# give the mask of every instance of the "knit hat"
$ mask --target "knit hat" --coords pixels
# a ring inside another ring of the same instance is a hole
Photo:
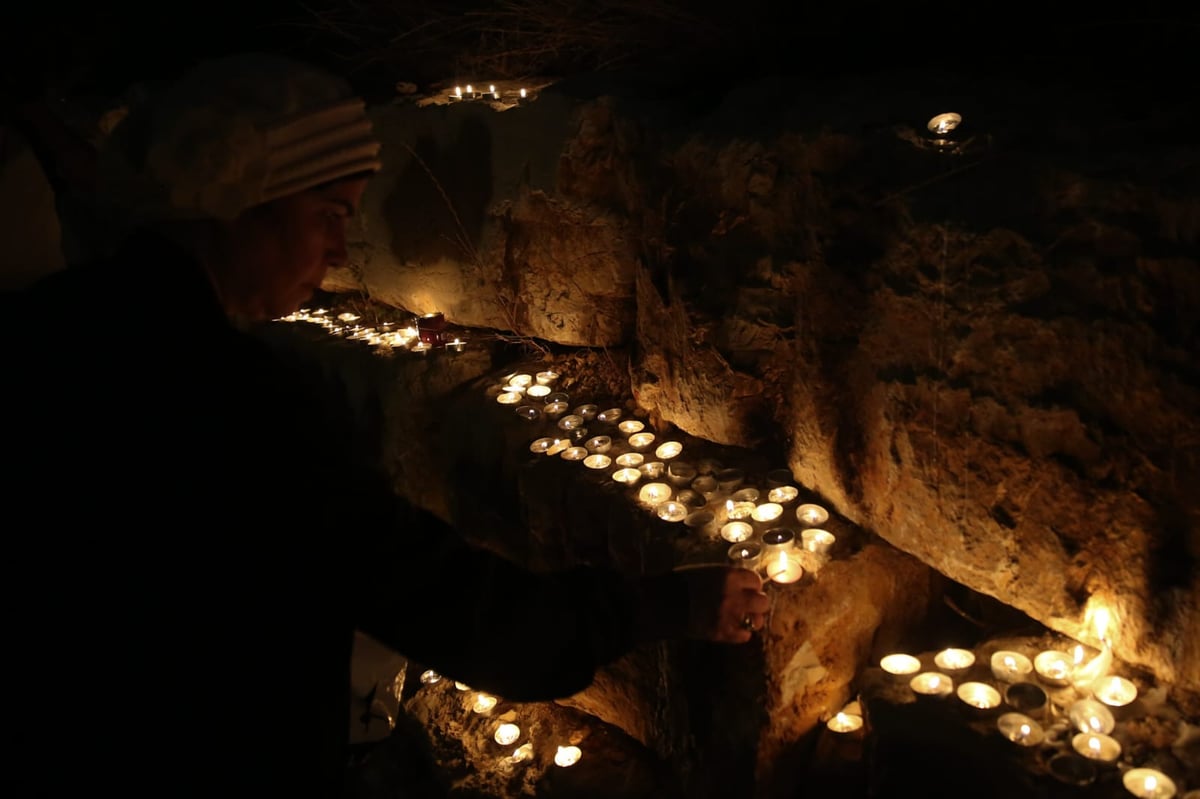
[[[113,131],[101,153],[99,173],[100,192],[129,225],[165,219],[233,218],[250,207],[343,177],[380,170],[379,142],[373,135],[363,100],[354,96],[348,82],[304,63],[273,55],[246,54],[212,60],[195,67],[179,80],[132,109]]]

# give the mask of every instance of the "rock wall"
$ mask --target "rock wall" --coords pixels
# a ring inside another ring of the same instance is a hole
[[[1200,114],[1194,101],[1137,86],[959,81],[940,74],[889,74],[829,82],[767,81],[720,93],[664,96],[633,82],[570,81],[544,88],[533,103],[509,108],[484,103],[396,105],[375,111],[385,141],[386,173],[370,188],[355,263],[330,278],[330,290],[354,290],[413,311],[443,310],[452,321],[574,347],[629,347],[629,390],[651,418],[711,442],[779,453],[798,478],[844,515],[944,574],[1087,643],[1099,642],[1085,620],[1100,605],[1115,616],[1108,635],[1118,656],[1184,688],[1200,689],[1200,371],[1196,359],[1200,310],[1200,154],[1191,133]],[[963,124],[939,147],[924,122],[943,110],[961,113]]]

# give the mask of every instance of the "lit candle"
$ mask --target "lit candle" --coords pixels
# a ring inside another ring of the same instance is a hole
[[[467,342],[458,337],[456,337],[445,345],[447,350],[453,352],[460,353],[464,351],[466,347],[466,343]],[[400,338],[399,333],[396,338]]]
[[[579,416],[585,421],[590,421],[597,418],[599,410],[597,405],[588,403],[578,406],[573,412],[574,414]]]
[[[952,692],[954,688],[952,679],[947,675],[936,672],[923,672],[913,677],[910,681],[910,688],[919,695],[939,698],[946,696]]]
[[[579,414],[570,414],[558,419],[557,426],[561,429],[569,431],[582,427],[585,420]]]
[[[1007,704],[1016,710],[1027,714],[1040,715],[1044,709],[1048,699],[1046,691],[1039,686],[1031,682],[1016,682],[1008,685],[1004,692],[1004,697]]]
[[[520,738],[520,730],[519,726],[513,723],[502,723],[497,728],[494,734],[494,739],[498,744],[508,746]]]
[[[645,427],[644,423],[638,420],[626,420],[618,423],[618,428],[623,434],[630,435],[642,431]]]
[[[813,504],[803,504],[796,508],[796,516],[799,521],[811,527],[814,527],[823,523],[828,520],[829,516],[828,511],[819,505]]]
[[[817,528],[809,528],[801,531],[801,542],[802,548],[810,552],[820,555],[827,555],[836,541],[836,537],[831,533],[825,530]]]
[[[466,96],[473,98],[475,93],[471,84],[466,85]]]
[[[1114,729],[1115,720],[1110,710],[1102,704],[1092,699],[1082,699],[1072,703],[1068,709],[1068,718],[1073,728],[1082,733],[1095,733],[1108,734]]]
[[[498,701],[497,697],[491,695],[486,693],[481,692],[476,695],[472,710],[478,714],[483,714],[488,712],[494,708]]]
[[[730,542],[737,543],[743,542],[747,540],[752,536],[754,531],[752,526],[748,523],[740,521],[732,521],[723,525],[720,530],[720,534],[723,539]]]
[[[519,417],[527,421],[534,421],[541,417],[541,411],[536,407],[528,405],[517,406],[514,413]]]
[[[991,686],[980,682],[964,682],[956,688],[958,698],[966,704],[979,709],[990,709],[999,706],[1001,699],[999,692]]]
[[[616,423],[623,415],[623,411],[619,408],[614,407],[599,411],[596,415],[597,421],[608,423]],[[643,425],[637,428],[640,430],[645,426]]]
[[[534,440],[529,447],[530,451],[535,454],[543,454],[547,452],[550,447],[556,443],[559,439],[548,437],[544,437]]]
[[[454,94],[453,99],[462,101],[463,97],[463,91],[461,86],[456,86]]]
[[[531,374],[525,373],[516,373],[509,376],[508,382],[513,385],[521,386],[527,388],[534,383],[534,378]]]
[[[726,518],[730,520],[742,520],[751,517],[756,506],[753,502],[746,501],[740,502],[736,502],[731,499],[726,501]]]
[[[846,733],[858,730],[863,727],[863,717],[839,711],[837,714],[828,720],[826,726],[832,731],[840,733]]]
[[[642,475],[639,469],[631,467],[624,467],[616,470],[612,476],[614,481],[623,485],[629,486],[633,486],[640,480]]]
[[[677,441],[666,441],[657,447],[655,451],[656,457],[664,461],[669,460],[679,455],[682,450],[682,444]]]
[[[439,673],[432,669],[428,669],[422,672],[419,679],[422,684],[429,685],[436,684],[441,681],[442,677]]]
[[[569,439],[563,438],[562,439],[558,439],[546,449],[545,454],[548,456],[558,455],[570,447],[571,443]],[[599,457],[606,457],[604,456],[596,456]]]
[[[516,748],[513,752],[510,758],[512,763],[518,763],[529,759],[533,757],[533,748],[532,743],[528,742]]]
[[[493,99],[498,99],[498,96],[495,85],[489,85],[489,92],[493,97]]]
[[[669,500],[656,505],[655,512],[659,519],[670,522],[680,522],[684,520],[688,514],[688,509],[686,505],[674,500]]]
[[[1131,681],[1119,676],[1111,675],[1101,678],[1092,684],[1093,695],[1101,702],[1112,707],[1122,707],[1131,703],[1138,696],[1138,691]]]
[[[563,401],[548,401],[543,407],[543,411],[549,418],[553,419],[557,418],[566,412],[569,406],[567,402]]]
[[[1128,770],[1122,777],[1123,784],[1127,791],[1139,799],[1172,799],[1176,792],[1176,787],[1173,781],[1164,773],[1155,769],[1142,767]]]
[[[652,444],[655,439],[655,434],[648,432],[640,432],[632,435],[628,439],[630,446],[637,450],[645,450]]]
[[[527,91],[524,87],[519,90],[519,95],[521,99],[526,99],[527,97]]]
[[[607,468],[612,464],[612,459],[607,455],[599,453],[595,453],[585,456],[583,463],[587,468],[595,470],[602,470]]]
[[[638,468],[645,478],[655,480],[661,478],[665,470],[665,465],[662,461],[643,462]]]
[[[799,580],[803,575],[803,568],[798,559],[788,552],[781,552],[767,559],[766,573],[769,579],[774,582],[782,584],[790,584]]]
[[[651,482],[644,485],[639,491],[638,498],[641,503],[649,507],[654,507],[670,498],[672,493],[671,487],[665,483],[657,482]]]
[[[409,351],[418,354],[425,355],[432,349],[432,345],[423,341],[417,341]],[[517,401],[520,401],[522,395],[518,394],[517,397]]]
[[[585,447],[577,446],[572,446],[565,449],[560,453],[560,457],[564,460],[575,462],[584,460],[589,456],[589,452]]]
[[[540,399],[545,397],[551,393],[551,387],[539,384],[530,386],[526,389],[525,393],[527,397]],[[453,342],[451,344],[447,344],[448,349]]]
[[[553,386],[561,375],[557,372],[552,370],[547,370],[536,373],[535,378],[537,384],[547,386]]]
[[[886,672],[893,675],[908,675],[917,673],[921,667],[920,661],[915,657],[907,654],[899,653],[895,653],[884,656],[880,661],[880,668]]]
[[[1100,762],[1110,763],[1116,761],[1121,752],[1121,745],[1113,738],[1103,733],[1078,733],[1072,739],[1072,746],[1074,750],[1088,759]]]
[[[587,440],[585,444],[586,448],[591,452],[595,452],[605,454],[611,449],[612,443],[611,437],[604,435],[597,435]]]
[[[1078,689],[1086,690],[1089,685],[1107,674],[1112,662],[1112,651],[1103,641],[1099,652],[1090,660],[1086,658],[1086,649],[1080,644],[1073,649],[1074,665],[1070,679],[1072,684]]]
[[[769,502],[755,506],[751,514],[754,521],[763,522],[771,522],[776,520],[782,515],[783,507],[777,503]]]
[[[785,505],[795,500],[798,496],[798,489],[790,485],[784,485],[771,488],[768,493],[768,500],[783,505]]]
[[[1044,738],[1044,731],[1037,721],[1021,713],[1004,713],[997,719],[997,726],[1001,733],[1009,740],[1023,746],[1034,746],[1040,743]]]
[[[728,551],[728,556],[732,564],[737,567],[756,570],[761,562],[762,550],[761,545],[755,542],[745,542],[732,545]]]
[[[1024,655],[1018,652],[1007,650],[997,650],[991,657],[991,669],[995,678],[1006,682],[1015,682],[1019,681],[1032,672],[1032,662]]]
[[[644,454],[636,452],[630,452],[618,456],[616,460],[616,465],[623,468],[630,467],[637,468],[644,462]]]
[[[1046,650],[1038,654],[1034,659],[1034,667],[1037,674],[1040,679],[1050,685],[1060,686],[1068,684],[1072,668],[1072,660],[1066,653],[1055,650]]]
[[[555,764],[561,767],[568,767],[574,765],[581,758],[581,751],[579,747],[573,746],[558,746],[554,760]]]
[[[946,648],[936,654],[934,661],[939,668],[945,671],[954,671],[967,668],[974,664],[975,656],[972,651],[959,648]]]

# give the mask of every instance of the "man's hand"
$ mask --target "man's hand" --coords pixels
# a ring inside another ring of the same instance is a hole
[[[763,590],[762,580],[757,573],[749,569],[725,566],[697,566],[675,570],[687,580],[690,602],[688,636],[723,643],[746,643],[754,633],[764,627],[770,604],[769,598]]]

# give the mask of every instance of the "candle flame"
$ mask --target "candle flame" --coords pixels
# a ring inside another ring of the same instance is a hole
[[[1157,788],[1157,781],[1156,776],[1150,775],[1144,778],[1144,787],[1149,791],[1155,791]]]
[[[1108,645],[1110,641],[1110,631],[1115,625],[1114,612],[1101,600],[1094,595],[1088,599],[1084,614],[1083,626],[1086,633],[1093,635],[1103,645]]]
[[[1031,733],[1031,729],[1030,725],[1022,723],[1019,728],[1021,736],[1027,736]]]
[[[473,88],[471,84],[466,85],[466,90],[469,94],[473,92]]]
[[[525,98],[526,96],[526,89],[521,87],[520,92],[520,97]]]
[[[461,97],[462,95],[462,87],[460,86],[456,86],[455,91],[456,96]]]
[[[1088,747],[1090,751],[1095,752],[1099,752],[1101,748],[1101,743],[1099,737],[1091,736],[1088,741]]]

